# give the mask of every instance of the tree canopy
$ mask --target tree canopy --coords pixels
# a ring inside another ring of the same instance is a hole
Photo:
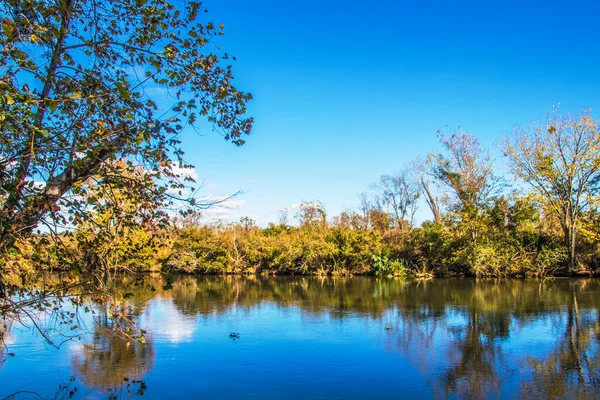
[[[545,122],[531,131],[523,130],[518,131],[514,138],[506,141],[505,150],[511,162],[514,174],[529,184],[534,190],[536,195],[551,213],[557,216],[564,236],[564,243],[568,251],[570,271],[575,271],[576,255],[576,245],[580,220],[585,212],[596,212],[598,199],[600,192],[600,133],[595,122],[587,111],[579,118],[565,117],[557,115],[550,115]]]
[[[126,188],[130,196],[150,198],[159,205],[173,204],[189,179],[180,173],[180,166],[186,166],[178,135],[186,128],[194,128],[207,121],[229,141],[236,145],[244,145],[244,137],[251,132],[253,120],[247,116],[246,104],[252,97],[234,86],[230,61],[235,59],[211,44],[212,39],[223,34],[223,26],[205,20],[202,3],[194,1],[181,3],[158,0],[117,0],[108,2],[99,0],[7,0],[0,4],[2,27],[0,34],[0,120],[2,132],[0,139],[0,247],[6,251],[18,238],[31,232],[41,223],[49,226],[72,225],[85,220],[94,207],[96,196],[88,195],[91,179],[106,189]],[[169,96],[155,97],[155,92],[168,92]],[[192,206],[194,198],[185,198]],[[143,174],[133,172],[143,168]]]

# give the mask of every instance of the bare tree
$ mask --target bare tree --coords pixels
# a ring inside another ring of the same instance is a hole
[[[362,220],[361,229],[367,230],[371,227],[370,220],[369,215],[370,217],[370,210],[373,209],[373,204],[369,197],[369,194],[366,192],[361,192],[359,195],[359,199],[360,203],[359,206],[359,210],[362,215]]]
[[[285,226],[287,226],[289,222],[289,210],[286,208],[284,208],[279,210],[279,224]]]
[[[419,197],[419,188],[408,169],[405,169],[393,175],[385,175],[381,176],[379,181],[374,187],[377,191],[382,202],[388,213],[392,215],[394,227],[404,230],[412,226],[416,210],[418,205],[417,200]]]
[[[443,224],[443,217],[442,208],[443,198],[440,197],[435,182],[432,167],[431,156],[428,156],[426,160],[420,157],[413,160],[412,167],[414,178],[428,207],[432,213],[435,222],[439,224]]]

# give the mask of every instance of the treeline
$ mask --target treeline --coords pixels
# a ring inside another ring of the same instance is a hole
[[[598,207],[600,183],[600,138],[595,121],[586,113],[577,118],[552,117],[533,130],[524,130],[505,140],[504,149],[512,174],[500,176],[495,173],[494,160],[473,135],[461,131],[439,136],[444,151],[417,159],[396,174],[382,176],[369,192],[361,194],[359,208],[331,217],[319,202],[306,202],[294,209],[294,221],[286,214],[266,228],[259,227],[248,217],[239,222],[205,224],[191,216],[160,224],[151,218],[141,218],[136,211],[151,208],[147,200],[130,199],[126,189],[104,198],[100,189],[93,192],[96,211],[92,219],[80,223],[76,230],[55,235],[43,234],[23,239],[5,259],[8,271],[27,268],[89,268],[101,266],[113,271],[180,271],[190,273],[332,274],[337,275],[366,274],[413,276],[476,276],[485,277],[534,276],[538,277],[559,274],[596,273],[600,267],[600,215]],[[413,220],[418,207],[428,207],[432,218],[417,227]]]

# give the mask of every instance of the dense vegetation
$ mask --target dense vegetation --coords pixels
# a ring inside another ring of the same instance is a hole
[[[497,174],[498,163],[473,135],[461,131],[439,134],[443,151],[414,160],[395,174],[382,176],[369,193],[361,195],[360,208],[331,218],[319,202],[306,202],[296,209],[296,223],[286,219],[262,229],[246,218],[236,224],[201,224],[194,218],[212,203],[196,196],[178,135],[204,119],[234,144],[241,146],[252,128],[252,118],[246,116],[246,105],[252,96],[235,88],[228,54],[208,47],[213,39],[223,34],[223,26],[204,20],[201,2],[172,3],[156,0],[123,0],[108,2],[69,0],[58,2],[12,0],[1,4],[0,105],[0,285],[8,273],[55,269],[76,269],[100,274],[109,271],[183,271],[193,273],[250,273],[516,276],[541,276],[557,273],[595,272],[598,267],[600,166],[598,125],[588,112],[573,118],[553,114],[531,130],[521,129],[502,146],[513,175]],[[431,220],[415,227],[414,218],[418,206],[431,210]],[[173,97],[159,100],[148,94],[160,87],[173,91]]]
[[[171,224],[160,227],[135,218],[136,198],[123,191],[116,194],[120,201],[104,203],[100,193],[93,193],[98,201],[90,222],[80,225],[75,231],[58,235],[37,235],[20,242],[6,259],[6,269],[18,271],[27,265],[31,269],[97,268],[110,271],[153,271],[199,273],[331,274],[336,275],[367,274],[425,277],[438,276],[468,276],[491,277],[522,276],[540,277],[557,274],[596,273],[600,266],[600,230],[597,204],[599,180],[598,134],[595,121],[586,114],[576,119],[553,118],[531,135],[520,134],[506,144],[506,151],[517,175],[528,181],[541,180],[531,191],[516,190],[494,174],[491,158],[474,137],[462,132],[440,137],[445,152],[430,155],[417,166],[407,167],[397,174],[383,176],[370,192],[361,194],[360,211],[348,211],[330,219],[320,202],[306,202],[296,207],[293,222],[284,211],[279,223],[261,229],[248,217],[236,223],[203,224],[201,217],[175,218]],[[414,227],[413,216],[422,199],[432,212],[433,220]],[[553,136],[557,148],[552,150]]]

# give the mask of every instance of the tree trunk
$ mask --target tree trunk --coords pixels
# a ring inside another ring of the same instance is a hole
[[[420,183],[423,190],[426,196],[426,202],[430,209],[433,215],[435,222],[439,224],[443,223],[439,206],[437,200],[433,195],[429,189],[427,182],[421,179]]]
[[[35,127],[42,128],[47,109],[46,101],[53,89],[56,72],[62,61],[63,49],[69,26],[71,16],[72,0],[66,0],[61,11],[62,16],[61,23],[48,67],[40,96],[40,104],[35,115]],[[24,149],[24,156],[17,169],[15,175],[16,188],[9,195],[3,208],[3,212],[10,215],[15,211],[22,199],[22,194],[34,155],[37,150],[38,144],[38,133],[31,131],[29,139]]]
[[[9,219],[10,224],[0,235],[0,254],[12,248],[16,242],[17,238],[30,234],[36,228],[43,217],[50,212],[54,212],[58,208],[57,203],[73,186],[77,182],[82,182],[94,175],[105,161],[112,156],[117,154],[124,148],[131,133],[127,127],[122,127],[120,132],[113,140],[97,150],[96,154],[80,160],[76,169],[73,165],[68,166],[62,173],[50,179],[42,192],[33,198],[27,199],[29,203],[14,211],[14,215]]]
[[[18,208],[23,200],[23,191],[30,169],[33,157],[37,149],[37,133],[33,130],[26,146],[23,159],[15,172],[16,187],[12,190],[7,199],[0,214],[5,220],[0,233],[0,255],[14,246],[18,235],[30,233],[37,225],[39,218],[35,221],[35,226],[18,223],[25,220],[18,214],[24,210]],[[45,102],[53,89],[55,74],[62,61],[64,43],[69,30],[69,25],[71,20],[72,0],[66,0],[61,6],[61,21],[55,45],[54,45],[40,95],[40,104],[35,115],[35,126],[42,128],[47,109]],[[42,203],[43,215],[48,211]]]
[[[574,220],[568,221],[568,218],[566,218],[562,225],[564,237],[564,243],[567,249],[567,260],[568,272],[571,274],[575,272],[576,270],[576,228]]]
[[[575,272],[577,267],[576,258],[576,235],[577,233],[576,228],[573,223],[573,225],[571,228],[569,240],[569,270],[570,274]]]

